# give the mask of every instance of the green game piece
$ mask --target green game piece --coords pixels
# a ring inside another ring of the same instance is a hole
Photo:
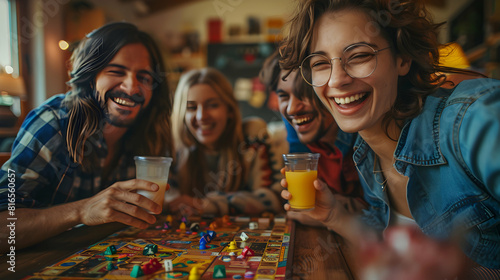
[[[134,266],[130,275],[132,277],[137,278],[143,276],[144,274],[140,266],[141,265],[134,265]]]
[[[226,278],[226,270],[224,265],[215,265],[213,274],[213,278],[216,279],[221,279]]]
[[[143,255],[153,255],[157,253],[158,251],[158,246],[154,244],[149,244],[145,246],[143,251]]]
[[[106,265],[106,270],[109,271],[111,271],[115,269],[115,268],[112,262],[108,262],[107,267]]]
[[[112,255],[116,254],[117,250],[116,252],[116,249],[114,245],[110,245],[112,246],[107,247],[106,252],[105,250],[104,255]]]

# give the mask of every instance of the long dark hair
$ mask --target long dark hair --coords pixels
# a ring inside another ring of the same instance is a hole
[[[145,113],[140,115],[127,132],[127,141],[121,148],[138,155],[163,155],[172,153],[171,129],[170,116],[172,108],[172,99],[168,86],[164,64],[159,49],[151,36],[137,29],[135,25],[123,22],[118,22],[105,25],[89,33],[79,44],[71,56],[71,67],[69,85],[71,89],[66,95],[64,102],[69,109],[69,123],[66,138],[68,149],[73,161],[82,164],[86,170],[92,166],[92,157],[86,157],[86,143],[89,138],[98,133],[104,124],[104,110],[105,102],[95,91],[96,76],[111,60],[122,47],[134,43],[139,43],[145,46],[148,51],[154,80],[152,98]]]
[[[397,98],[393,106],[384,118],[386,133],[391,119],[395,119],[400,126],[404,120],[416,117],[422,110],[426,97],[445,83],[454,84],[450,81],[447,82],[445,73],[458,73],[472,75],[485,75],[472,71],[443,66],[439,64],[439,53],[438,30],[443,23],[433,23],[424,4],[421,0],[402,0],[398,1],[390,0],[307,0],[300,1],[292,19],[288,23],[288,31],[280,47],[280,52],[283,58],[281,62],[284,68],[290,70],[297,69],[304,58],[309,54],[313,31],[315,22],[325,13],[335,12],[350,9],[362,11],[376,23],[382,36],[389,42],[393,53],[400,55],[404,59],[413,60],[408,74],[399,78]]]

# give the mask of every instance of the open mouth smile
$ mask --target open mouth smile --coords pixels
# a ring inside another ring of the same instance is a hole
[[[359,93],[354,95],[346,97],[336,97],[334,98],[335,102],[339,105],[352,105],[360,103],[365,100],[369,93]]]
[[[307,116],[305,117],[297,117],[292,119],[292,123],[295,125],[302,125],[307,124],[313,121],[314,119],[314,117],[312,116]]]
[[[127,107],[134,107],[139,104],[130,100],[118,97],[113,97],[112,99],[116,104],[121,105]]]

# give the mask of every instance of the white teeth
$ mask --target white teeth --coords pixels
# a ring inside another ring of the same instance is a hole
[[[113,99],[115,103],[122,105],[131,107],[136,105],[134,104],[136,103],[120,98],[118,98],[118,97]]]
[[[204,124],[199,126],[201,127],[200,128],[203,130],[209,129],[213,126],[211,125]]]
[[[335,97],[334,99],[337,104],[342,104],[340,105],[348,104],[355,101],[360,99],[361,98],[366,94],[363,93],[358,93],[358,94],[348,97],[343,98],[341,97],[339,98]]]
[[[301,118],[296,118],[292,120],[293,123],[297,125],[300,125],[313,119],[311,118],[313,117],[303,117]]]

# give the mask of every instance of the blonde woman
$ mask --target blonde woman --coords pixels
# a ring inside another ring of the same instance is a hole
[[[172,185],[175,198],[167,204],[172,212],[185,212],[182,214],[214,214],[219,215],[244,213],[254,215],[267,211],[278,212],[281,207],[279,197],[272,188],[279,192],[279,172],[271,166],[269,146],[266,142],[267,136],[266,123],[259,119],[253,119],[242,122],[237,102],[234,96],[231,84],[223,74],[213,68],[204,68],[185,73],[181,78],[175,93],[172,123],[174,142],[177,157],[173,172]]]

